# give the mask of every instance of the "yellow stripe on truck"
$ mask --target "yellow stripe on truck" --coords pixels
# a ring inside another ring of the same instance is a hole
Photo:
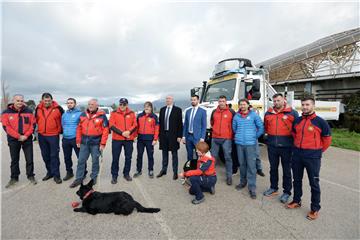
[[[337,107],[315,107],[315,111],[318,112],[337,112]],[[296,107],[295,109],[298,111],[302,111],[301,107]]]

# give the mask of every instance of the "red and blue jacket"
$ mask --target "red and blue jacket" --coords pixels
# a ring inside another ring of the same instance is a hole
[[[79,123],[77,127],[76,136],[76,143],[78,144],[97,145],[101,145],[105,146],[106,144],[109,132],[109,124],[105,112],[98,110],[95,112],[90,112],[88,109],[80,115],[80,119]]]
[[[44,136],[54,136],[58,135],[63,132],[62,131],[61,119],[62,115],[64,112],[63,108],[55,101],[53,101],[51,106],[48,108],[45,107],[43,102],[42,102],[36,107],[35,112],[35,116],[38,127],[38,133]]]
[[[314,113],[308,115],[303,115],[295,119],[292,129],[292,133],[294,138],[294,154],[300,154],[305,157],[314,158],[321,158],[322,153],[330,146],[331,142],[331,133],[330,128],[327,122],[323,119],[318,116]]]
[[[222,109],[221,110],[219,106],[212,112],[211,116],[210,121],[212,128],[212,138],[227,139],[233,140],[233,133],[232,124],[233,116],[235,115],[235,111],[227,106],[226,109]]]
[[[158,117],[154,113],[148,114],[147,115],[144,111],[137,116],[138,134],[138,139],[141,140],[149,140],[153,141],[153,140],[157,141],[158,140],[159,132],[159,122]]]
[[[215,163],[215,159],[216,158],[212,157],[208,152],[198,159],[197,164],[197,169],[184,172],[184,176],[186,177],[197,176],[216,176]]]
[[[299,117],[298,112],[293,109],[289,106],[285,106],[286,107],[278,112],[275,108],[269,108],[265,114],[264,119],[265,133],[267,133],[267,144],[271,146],[278,147],[293,147],[292,127],[294,120]]]
[[[112,132],[112,139],[115,140],[129,140],[131,141],[135,139],[137,135],[137,124],[136,117],[134,112],[128,108],[127,107],[125,111],[122,111],[119,107],[117,110],[112,112],[110,116],[109,125]],[[121,134],[126,131],[130,131],[130,138],[126,138]]]
[[[36,121],[32,111],[30,108],[24,106],[20,109],[19,110],[15,109],[14,105],[13,104],[9,104],[7,109],[2,113],[2,124],[4,129],[7,134],[8,141],[9,140],[18,140],[20,136],[20,135],[24,135],[28,137],[29,137],[33,134],[36,123]]]

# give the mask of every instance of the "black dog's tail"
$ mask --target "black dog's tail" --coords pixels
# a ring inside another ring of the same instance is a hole
[[[160,209],[158,208],[147,208],[143,207],[140,203],[136,202],[136,208],[138,212],[151,213],[156,213],[160,211]]]

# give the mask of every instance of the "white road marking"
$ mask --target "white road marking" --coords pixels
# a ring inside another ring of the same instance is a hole
[[[345,189],[358,193],[360,193],[360,190],[359,189],[355,189],[344,185],[333,182],[322,178],[320,178],[320,182],[323,182],[331,184]]]
[[[20,185],[16,185],[9,189],[2,192],[1,194],[6,194],[14,192],[17,192],[30,185],[30,182],[28,182],[28,183]]]
[[[159,213],[154,213],[153,215],[160,226],[162,230],[166,235],[168,238],[169,239],[177,239],[175,235],[173,233],[171,229],[167,224],[162,215],[161,212],[157,212]],[[155,206],[151,198],[147,193],[146,191],[142,186],[137,179],[134,179],[134,181],[139,190],[143,196],[145,200],[149,206]]]

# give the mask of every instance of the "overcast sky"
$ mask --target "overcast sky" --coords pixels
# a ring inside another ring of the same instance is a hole
[[[62,103],[69,97],[74,97],[81,101],[85,101],[92,97],[98,97],[101,103],[106,104],[117,102],[120,97],[128,97],[131,102],[136,103],[164,98],[168,94],[172,94],[178,99],[188,99],[192,87],[201,86],[201,82],[208,79],[216,63],[224,58],[243,57],[251,59],[254,64],[307,44],[329,35],[351,29],[359,26],[359,2],[339,3],[230,3],[164,3],[140,4],[136,1],[121,5],[121,1],[104,3],[99,1],[91,3],[82,2],[78,3],[2,3],[2,79],[9,85],[11,94],[22,93],[29,99],[39,100],[41,93],[47,91],[53,94],[54,98]]]

